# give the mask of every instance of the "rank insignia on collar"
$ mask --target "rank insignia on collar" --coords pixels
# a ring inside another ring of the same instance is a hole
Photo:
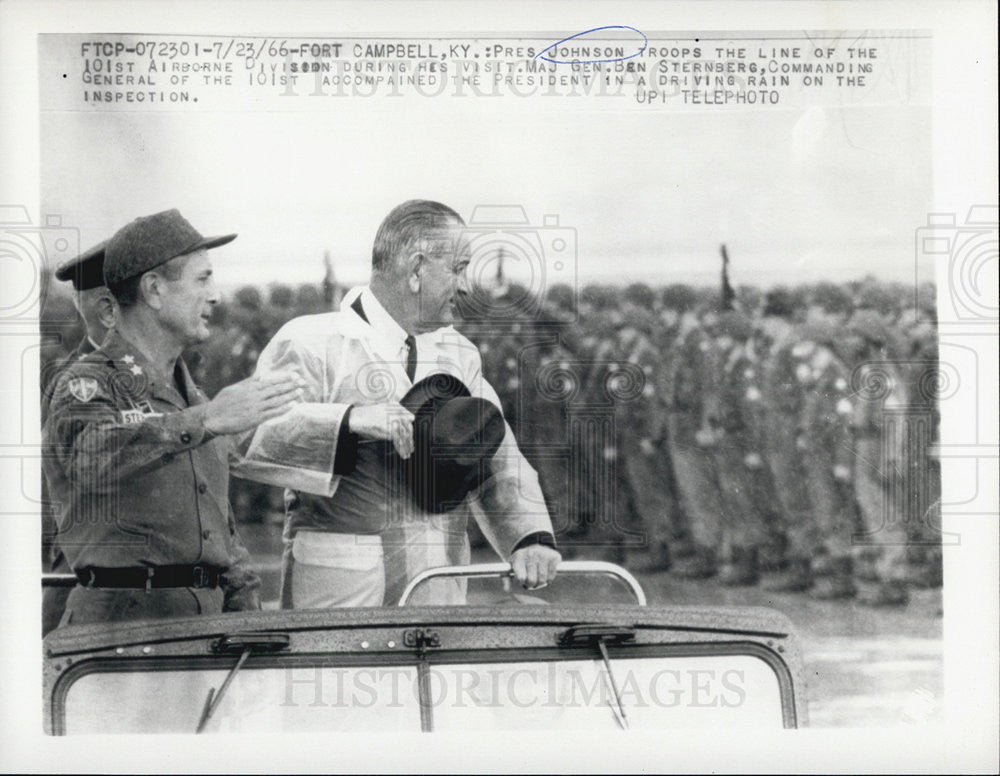
[[[122,361],[123,359],[123,362],[130,365],[134,363],[135,361],[135,357],[130,354],[123,356]]]
[[[140,366],[134,364],[130,367],[130,371],[132,374],[137,376],[142,374],[144,372]]]
[[[70,392],[78,401],[86,403],[90,401],[97,394],[98,384],[96,379],[88,377],[77,377],[68,381],[68,387]]]

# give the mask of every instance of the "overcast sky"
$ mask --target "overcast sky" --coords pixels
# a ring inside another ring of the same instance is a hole
[[[323,251],[330,250],[340,280],[366,281],[373,236],[382,217],[399,202],[416,197],[442,200],[468,218],[477,204],[519,204],[536,225],[549,213],[575,232],[579,280],[716,282],[719,242],[728,243],[734,282],[768,285],[820,279],[849,280],[870,273],[888,279],[913,279],[914,229],[925,221],[932,194],[929,108],[867,107],[684,112],[661,112],[642,107],[579,113],[538,100],[445,100],[427,104],[411,99],[335,101],[311,111],[158,113],[98,112],[43,112],[42,117],[42,209],[79,228],[84,246],[102,240],[134,217],[177,206],[203,234],[237,231],[240,239],[213,254],[221,284],[316,281],[321,275]]]

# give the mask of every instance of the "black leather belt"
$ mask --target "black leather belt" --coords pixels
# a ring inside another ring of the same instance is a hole
[[[96,588],[216,588],[224,583],[223,570],[215,566],[203,565],[166,565],[153,567],[117,568],[85,567],[75,572],[81,585]]]

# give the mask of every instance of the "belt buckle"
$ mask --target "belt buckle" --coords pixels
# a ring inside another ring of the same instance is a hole
[[[209,576],[207,569],[203,566],[193,566],[192,583],[193,588],[204,588],[208,586]]]

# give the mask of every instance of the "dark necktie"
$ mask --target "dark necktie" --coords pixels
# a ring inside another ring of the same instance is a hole
[[[413,382],[417,363],[417,357],[415,339],[413,335],[408,335],[405,340],[408,350],[406,369],[407,375],[411,382]]]
[[[417,360],[415,337],[412,335],[408,335],[405,339],[405,343],[408,349],[406,371],[409,379],[413,383]],[[350,307],[367,323],[369,323],[368,318],[362,307],[360,296],[354,300]]]

